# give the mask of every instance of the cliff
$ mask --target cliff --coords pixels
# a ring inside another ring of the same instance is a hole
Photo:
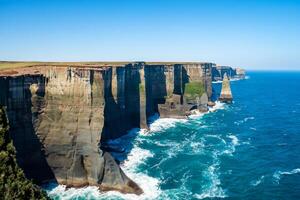
[[[139,194],[143,191],[131,180],[127,177],[111,155],[105,145],[107,140],[120,137],[132,128],[148,128],[149,119],[154,113],[159,113],[161,117],[174,117],[183,118],[190,114],[193,109],[202,109],[206,106],[212,92],[211,83],[211,63],[186,63],[182,64],[166,63],[151,63],[137,62],[122,65],[110,66],[39,66],[20,68],[13,71],[2,71],[0,79],[0,104],[6,106],[11,128],[10,134],[17,151],[17,161],[24,171],[27,177],[39,182],[55,181],[68,186],[79,187],[90,185],[98,186],[103,190],[118,190],[122,192]]]
[[[212,69],[212,81],[222,81],[224,77],[225,72],[226,73],[229,79],[244,79],[246,74],[245,75],[245,70],[240,68],[233,68],[229,66],[213,66]]]

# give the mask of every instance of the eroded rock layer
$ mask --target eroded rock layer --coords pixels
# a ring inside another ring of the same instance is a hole
[[[6,106],[11,129],[10,133],[17,150],[17,158],[18,162],[25,172],[26,176],[39,182],[54,181],[68,186],[79,187],[90,185],[95,185],[104,190],[118,190],[122,192],[141,194],[143,190],[125,175],[112,156],[108,153],[109,149],[105,145],[105,141],[123,136],[130,128],[147,128],[151,116],[157,112],[162,117],[186,117],[194,109],[204,109],[212,93],[211,84],[211,63],[169,64],[147,64],[143,62],[138,62],[119,66],[102,66],[91,68],[65,67],[35,67],[34,73],[19,74],[15,76],[0,76],[0,104]]]

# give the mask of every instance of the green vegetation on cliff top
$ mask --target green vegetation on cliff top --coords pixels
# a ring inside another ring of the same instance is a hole
[[[14,146],[9,136],[9,128],[8,123],[4,109],[0,105],[0,199],[7,200],[17,199],[21,200],[26,199],[49,199],[44,191],[43,191],[37,186],[27,179],[26,178],[21,168],[17,165],[16,158],[16,154]]]
[[[186,83],[185,85],[185,89],[184,94],[188,99],[192,99],[198,97],[196,96],[201,97],[201,96],[205,91],[205,90],[204,86],[202,82],[189,82],[191,83]]]

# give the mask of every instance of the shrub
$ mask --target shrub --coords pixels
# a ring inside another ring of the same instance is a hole
[[[204,86],[202,82],[189,82],[191,83],[186,83],[185,85],[185,89],[184,94],[188,99],[192,99],[198,97],[196,96],[201,97],[201,96],[205,91],[205,90]]]
[[[17,199],[21,200],[32,199],[39,199],[43,200],[49,199],[44,191],[43,191],[36,185],[26,178],[21,168],[17,165],[16,158],[16,152],[13,144],[9,136],[9,128],[8,123],[4,109],[1,105],[0,108],[0,199],[6,200]]]

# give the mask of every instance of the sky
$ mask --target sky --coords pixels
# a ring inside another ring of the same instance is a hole
[[[35,61],[175,61],[202,61],[256,70],[300,70],[300,0],[248,0],[133,0],[20,0],[0,0],[0,60]]]

